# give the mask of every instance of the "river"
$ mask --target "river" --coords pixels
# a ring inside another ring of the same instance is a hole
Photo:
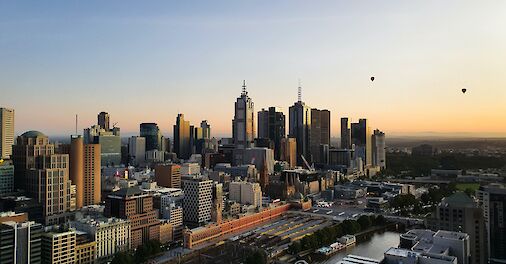
[[[339,252],[331,257],[331,258],[321,263],[330,264],[334,264],[341,260],[349,254],[362,256],[376,259],[381,260],[386,250],[391,247],[397,247],[399,243],[399,236],[400,234],[396,232],[387,231],[382,233],[376,233],[371,237],[365,241],[363,241],[354,246],[350,247],[343,251]]]

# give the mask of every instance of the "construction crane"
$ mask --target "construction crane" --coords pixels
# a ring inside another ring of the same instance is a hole
[[[308,169],[308,170],[313,171],[315,171],[314,166],[310,166],[308,162],[305,158],[304,155],[301,155],[301,157],[303,160]]]

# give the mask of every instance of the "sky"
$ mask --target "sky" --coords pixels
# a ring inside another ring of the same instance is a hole
[[[506,136],[506,1],[360,1],[298,1],[292,0],[234,1],[0,1],[0,107],[14,108],[16,112],[16,135],[28,130],[38,130],[50,135],[68,135],[74,132],[75,114],[79,115],[79,131],[96,123],[97,113],[107,111],[124,135],[137,134],[141,122],[157,122],[164,135],[171,135],[178,111],[195,125],[204,119],[209,121],[214,136],[230,136],[235,101],[241,92],[242,80],[246,80],[248,92],[255,104],[255,111],[272,106],[281,107],[288,116],[288,109],[297,99],[297,80],[301,79],[303,100],[311,107],[331,110],[332,136],[339,137],[339,118],[345,116],[355,120],[368,117],[373,129],[379,128],[389,135],[429,135]]]

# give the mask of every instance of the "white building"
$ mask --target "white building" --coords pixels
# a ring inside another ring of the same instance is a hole
[[[134,165],[144,164],[145,160],[145,156],[146,150],[145,152],[146,141],[144,137],[134,136],[133,136],[128,139],[128,149],[130,158]]]
[[[382,169],[386,168],[386,152],[385,133],[377,129],[373,132],[372,139],[372,165],[375,166],[380,167],[380,169]]]
[[[116,252],[123,251],[130,249],[130,242],[131,226],[129,221],[117,218],[99,218],[93,219],[89,217],[80,220],[71,222],[71,226],[80,231],[86,232],[92,237],[93,237],[96,243],[96,258],[100,260],[111,258]]]
[[[186,177],[190,176],[199,175],[201,174],[201,168],[199,164],[197,163],[185,163],[181,165],[180,173],[181,171],[181,177]]]

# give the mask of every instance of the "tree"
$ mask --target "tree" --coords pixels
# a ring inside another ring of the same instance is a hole
[[[369,216],[365,215],[361,215],[357,221],[360,224],[361,230],[365,230],[372,226],[372,222]]]
[[[133,257],[127,252],[119,252],[115,254],[113,260],[112,258],[111,264],[133,264],[135,263]]]
[[[248,264],[264,264],[266,263],[266,259],[264,254],[257,250],[254,251],[254,252],[247,257],[245,263]]]
[[[386,220],[384,216],[382,215],[377,215],[373,220],[373,225],[379,226],[382,225],[386,224]]]

